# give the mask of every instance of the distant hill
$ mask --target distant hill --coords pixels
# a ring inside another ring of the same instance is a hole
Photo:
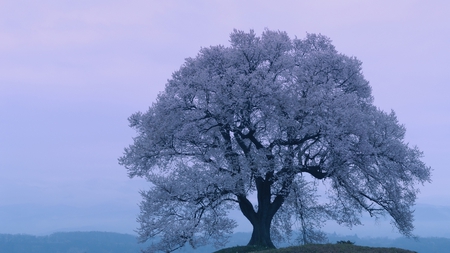
[[[136,237],[132,235],[107,232],[59,232],[47,236],[43,236],[0,234],[0,253],[140,253],[140,249],[145,248],[145,245],[138,244]],[[338,241],[349,241],[353,242],[357,245],[375,247],[393,247],[406,249],[422,253],[450,253],[450,238],[420,238],[416,241],[412,239],[402,238],[393,239],[385,238],[360,238],[356,236],[343,236],[335,234],[329,234],[328,239],[330,243],[335,243]],[[250,233],[234,233],[226,247],[245,245],[248,241],[250,237]],[[206,246],[194,250],[188,247],[175,252],[180,253],[188,253],[192,252],[199,253],[209,253],[218,250],[210,246]],[[295,240],[278,245],[282,247],[289,245],[295,245]]]
[[[419,253],[450,253],[450,238],[429,237],[423,238],[414,239],[401,237],[396,239],[386,238],[374,238],[366,237],[360,238],[357,236],[342,236],[334,234],[328,234],[328,241],[334,243],[341,240],[345,241],[349,240],[353,242],[357,245],[375,247],[392,247],[406,249],[418,252]]]
[[[142,246],[138,244],[135,236],[126,234],[103,232],[61,232],[45,236],[18,235],[0,234],[0,253],[92,253],[139,253]]]

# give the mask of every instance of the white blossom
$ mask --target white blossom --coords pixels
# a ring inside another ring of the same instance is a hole
[[[155,243],[148,251],[172,251],[189,243],[195,247],[214,241],[219,246],[236,224],[228,218],[227,211],[238,207],[253,226],[254,230],[249,244],[273,247],[271,232],[275,236],[282,231],[288,233],[294,224],[300,224],[303,244],[324,240],[320,228],[324,220],[333,219],[342,224],[352,226],[360,223],[359,218],[363,210],[376,217],[389,214],[400,233],[411,237],[413,228],[413,205],[418,191],[416,184],[430,181],[430,169],[420,159],[423,153],[404,142],[405,128],[399,124],[394,113],[385,113],[372,104],[371,88],[363,76],[360,61],[337,52],[329,39],[322,35],[308,34],[305,39],[292,39],[284,32],[266,30],[259,38],[252,30],[248,33],[235,30],[230,37],[230,47],[214,46],[202,49],[195,58],[188,58],[178,71],[174,72],[163,91],[147,112],[134,114],[128,119],[138,134],[119,160],[131,176],[146,177],[152,189],[142,193],[141,213],[138,219],[141,225],[139,231],[141,242],[156,237]],[[329,202],[318,202],[314,180],[327,182],[330,186],[326,196]],[[256,196],[256,204],[250,201],[252,195]]]

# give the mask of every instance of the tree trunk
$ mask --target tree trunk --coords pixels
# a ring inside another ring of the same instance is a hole
[[[270,217],[266,217],[253,223],[253,230],[251,238],[248,244],[249,245],[257,246],[261,246],[269,248],[275,248],[270,236],[270,231],[271,219],[268,218]]]
[[[256,212],[252,204],[244,195],[238,196],[238,200],[240,208],[245,217],[250,221],[253,226],[252,236],[248,244],[254,246],[260,246],[270,248],[275,248],[270,236],[270,229],[272,220],[275,214],[281,206],[284,200],[284,198],[280,196],[276,197],[272,203],[271,200],[271,192],[270,194],[271,182],[268,180],[264,180],[260,178],[256,178],[255,182],[256,182],[258,205],[258,209]]]

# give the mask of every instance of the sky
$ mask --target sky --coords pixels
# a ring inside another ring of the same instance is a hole
[[[126,170],[116,162],[136,134],[128,126],[127,118],[134,112],[147,110],[172,74],[181,66],[187,57],[195,57],[201,48],[219,44],[228,45],[230,33],[235,29],[247,31],[253,28],[258,35],[265,29],[285,31],[292,37],[304,38],[307,33],[319,33],[329,37],[340,53],[356,57],[363,62],[363,72],[372,87],[375,105],[386,111],[394,110],[400,122],[407,127],[406,140],[411,146],[417,145],[424,153],[423,161],[433,169],[432,183],[421,186],[417,202],[416,235],[429,236],[450,235],[450,197],[449,182],[450,146],[450,22],[450,1],[396,0],[275,1],[235,0],[218,1],[94,0],[62,1],[57,0],[0,0],[0,233],[45,235],[56,231],[103,231],[134,233],[141,198],[138,192],[149,188],[144,179],[128,178]],[[345,231],[332,224],[327,225],[328,232],[336,231],[349,234],[385,235],[392,232],[388,219],[375,222],[369,219],[365,226]],[[250,231],[249,226],[238,212],[232,213],[241,225],[237,231]]]

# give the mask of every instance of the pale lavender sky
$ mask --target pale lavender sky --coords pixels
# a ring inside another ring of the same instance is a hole
[[[418,203],[441,207],[447,219],[437,223],[441,226],[433,231],[450,227],[450,169],[450,68],[450,1],[397,0],[275,1],[167,1],[80,0],[76,1],[44,0],[38,1],[24,0],[0,1],[0,233],[47,234],[56,231],[96,230],[132,233],[137,226],[135,220],[140,199],[138,191],[147,187],[143,179],[128,179],[125,169],[117,165],[117,158],[122,155],[123,148],[131,143],[134,133],[128,126],[127,117],[137,111],[145,111],[165,85],[172,72],[178,69],[186,57],[194,57],[201,47],[220,44],[228,45],[228,36],[234,28],[246,31],[253,29],[259,34],[266,28],[285,31],[292,37],[304,37],[306,33],[320,33],[330,37],[339,52],[359,58],[363,63],[363,72],[371,84],[376,105],[385,110],[393,109],[407,129],[406,139],[412,145],[417,145],[425,154],[424,161],[433,168],[433,182],[422,188]],[[418,232],[425,231],[432,224],[418,218]],[[370,233],[367,226],[358,231]]]

